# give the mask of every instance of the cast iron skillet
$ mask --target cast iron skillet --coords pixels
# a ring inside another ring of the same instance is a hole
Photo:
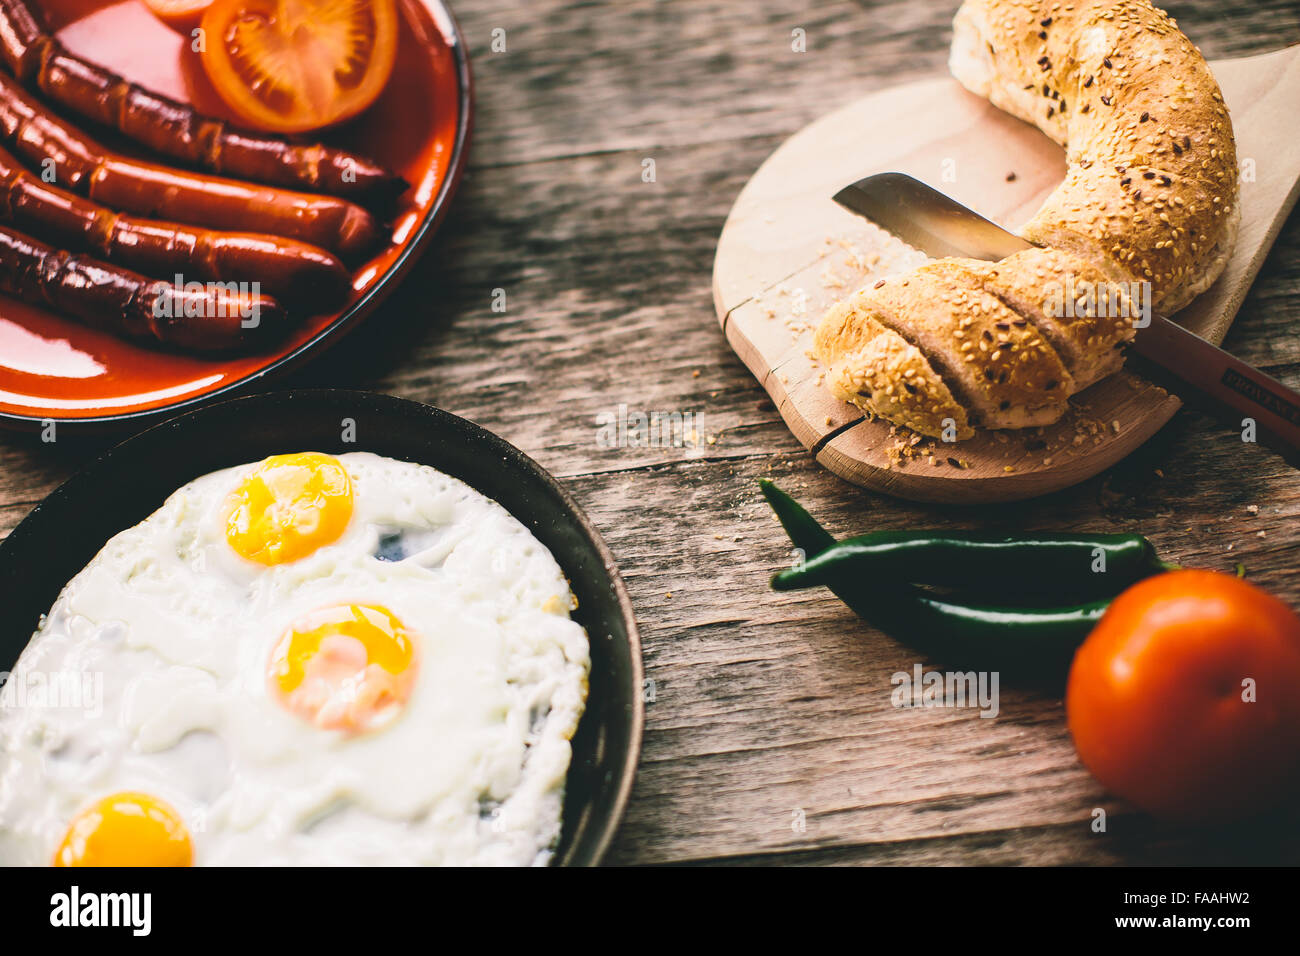
[[[332,453],[363,451],[437,467],[497,501],[528,527],[558,560],[580,604],[574,615],[590,636],[592,666],[586,711],[573,740],[573,761],[568,774],[561,838],[554,861],[557,865],[596,865],[614,836],[631,790],[639,754],[643,720],[641,652],[634,614],[611,554],[584,514],[556,481],[521,451],[477,425],[434,407],[381,394],[337,389],[303,389],[268,393],[213,405],[172,419],[119,444],[54,491],[0,544],[0,574],[7,609],[0,625],[0,670],[9,670],[65,584],[84,567],[113,535],[142,521],[181,485],[206,473],[280,453],[311,450]],[[355,433],[355,442],[344,442],[345,430]]]

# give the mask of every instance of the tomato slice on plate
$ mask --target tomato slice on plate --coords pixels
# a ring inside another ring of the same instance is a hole
[[[204,39],[201,60],[207,74],[221,98],[245,123],[259,129],[284,133],[299,133],[334,125],[354,117],[373,103],[389,80],[397,54],[397,0],[214,0],[201,20]]]

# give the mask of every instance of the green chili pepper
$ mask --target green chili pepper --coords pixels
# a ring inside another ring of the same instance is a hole
[[[833,579],[861,577],[865,580],[887,579],[972,591],[991,592],[999,587],[1023,592],[1067,595],[1081,599],[1115,595],[1136,581],[1168,569],[1144,536],[1129,534],[1037,533],[1021,537],[986,533],[885,530],[838,542],[797,566],[776,575],[771,583],[778,591],[825,585]]]
[[[800,505],[779,489],[770,479],[762,478],[758,480],[762,492],[795,546],[803,551],[806,558],[814,557],[836,543],[835,538],[828,532]]]
[[[839,570],[826,574],[824,584],[861,617],[886,632],[907,636],[908,642],[923,649],[977,657],[981,665],[1033,670],[1058,669],[1068,664],[1075,650],[1106,610],[1108,599],[1061,607],[1021,608],[968,604],[934,597],[915,587],[895,580],[867,581],[859,574]],[[760,479],[761,489],[793,543],[811,560],[822,554],[834,554],[835,540],[806,510],[767,479]]]
[[[934,597],[910,585],[893,585],[888,592],[862,591],[855,595],[844,585],[832,590],[866,621],[891,635],[902,636],[917,647],[978,661],[983,666],[1008,668],[1020,666],[1030,669],[1068,665],[1075,650],[1092,630],[1110,603],[1110,598],[1070,606],[1026,608],[966,604]]]

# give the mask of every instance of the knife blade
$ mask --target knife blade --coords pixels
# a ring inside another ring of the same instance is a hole
[[[1231,418],[1232,427],[1246,429],[1246,419],[1254,419],[1259,437],[1268,439],[1293,461],[1300,458],[1300,394],[1165,317],[1151,313],[1149,324],[1139,327],[1129,349],[1146,359],[1140,372],[1181,397],[1222,416],[1225,409],[1244,417],[1242,421]],[[842,207],[869,220],[931,257],[955,256],[997,261],[1034,245],[919,180],[898,172],[869,176],[841,189],[833,198]]]

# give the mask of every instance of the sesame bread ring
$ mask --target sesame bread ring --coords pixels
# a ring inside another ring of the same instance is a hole
[[[1226,104],[1204,58],[1167,15],[1144,0],[966,0],[955,16],[950,68],[961,84],[1038,127],[1067,147],[1068,176],[1022,232],[1037,245],[1062,244],[1108,271],[1115,263],[1133,279],[1153,282],[1153,306],[1166,314],[1183,306],[1217,279],[1233,249],[1239,218],[1235,145]],[[1075,232],[1084,240],[1066,243],[1062,232]]]
[[[1078,87],[1076,107],[1080,110],[1069,130],[1068,158],[1074,166],[1090,160],[1128,167],[1141,166],[1199,182],[1210,192],[1220,195],[1225,203],[1236,196],[1237,164],[1233,132],[1226,105],[1203,56],[1163,13],[1154,9],[1144,21],[1132,4],[1119,3],[1093,14],[1084,26],[1072,61]],[[1135,26],[1146,21],[1146,29]]]
[[[827,314],[815,338],[815,355],[831,368],[831,390],[868,410],[933,437],[939,416],[987,428],[1022,428],[1053,423],[1066,411],[1069,396],[1119,368],[1121,347],[1135,336],[1134,321],[1145,309],[1172,313],[1215,282],[1232,253],[1240,220],[1235,145],[1227,107],[1205,60],[1169,17],[1145,0],[965,0],[955,17],[950,69],[963,86],[1038,127],[1067,149],[1067,176],[1021,232],[1038,247],[995,263],[942,259],[863,289]],[[921,366],[931,406],[900,411],[889,388],[907,368],[913,389]],[[912,351],[903,351],[887,333],[896,333]],[[884,362],[885,342],[892,346],[893,364]],[[957,402],[965,417],[954,414],[949,402]]]
[[[1225,265],[1236,237],[1238,210],[1196,182],[1146,167],[1120,167],[1071,168],[1061,186],[1022,230],[1023,236],[1040,245],[1065,249],[1112,273],[1117,266],[1129,278],[1150,283],[1151,302],[1157,310],[1167,313],[1177,310],[1210,285]]]

